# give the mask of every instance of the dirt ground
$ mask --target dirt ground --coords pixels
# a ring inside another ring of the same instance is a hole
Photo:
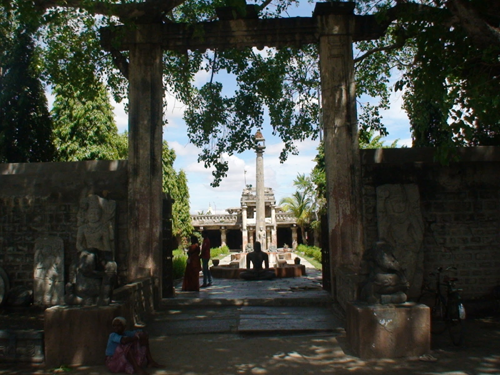
[[[332,374],[410,374],[483,375],[500,374],[500,316],[485,318],[470,319],[466,321],[464,343],[461,347],[454,346],[446,332],[440,335],[434,335],[431,354],[422,358],[413,358],[362,360],[354,356],[347,344],[345,333],[334,336],[330,333],[245,335],[237,334],[208,334],[160,336],[151,338],[151,348],[154,358],[166,366],[162,369],[148,370],[153,375],[230,375],[234,374],[251,375]],[[0,364],[0,374],[25,375],[41,375],[63,373],[79,375],[100,375],[109,373],[104,366],[48,369],[39,366]]]

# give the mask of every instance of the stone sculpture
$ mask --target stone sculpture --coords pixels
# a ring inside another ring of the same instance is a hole
[[[67,284],[67,303],[83,305],[109,305],[113,289],[117,276],[117,265],[114,259],[114,225],[116,202],[102,198],[96,195],[92,195],[82,200],[78,216],[79,223],[76,246],[77,250],[77,260],[75,265],[74,282]]]
[[[240,273],[240,277],[246,280],[269,280],[275,278],[276,275],[274,271],[269,269],[269,258],[268,254],[262,251],[260,242],[255,242],[254,251],[246,255],[246,264],[247,270]],[[253,268],[250,266],[253,265]]]
[[[393,247],[395,256],[405,271],[407,279],[410,284],[410,289],[408,293],[410,297],[418,297],[423,280],[423,238],[424,230],[423,221],[420,209],[420,203],[418,186],[414,184],[390,184],[377,187],[377,205],[378,227],[379,238],[389,243]]]
[[[378,241],[371,249],[367,250],[363,256],[364,265],[368,268],[368,278],[361,286],[360,299],[371,304],[397,304],[406,302],[407,298],[406,293],[409,287],[403,268],[395,256],[391,245],[383,241]]]
[[[64,251],[63,240],[58,237],[45,237],[39,238],[35,241],[34,274],[34,303],[45,306],[52,306],[64,303]]]

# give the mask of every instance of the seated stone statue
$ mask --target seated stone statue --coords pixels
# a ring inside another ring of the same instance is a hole
[[[260,242],[255,242],[254,247],[254,251],[246,255],[246,262],[247,270],[240,273],[240,277],[246,280],[269,280],[275,278],[276,275],[274,271],[269,269],[269,258],[268,254],[262,251]],[[265,267],[261,266],[264,262]],[[251,268],[251,264],[253,264],[253,268]]]
[[[406,302],[407,298],[406,293],[409,287],[404,271],[393,253],[393,248],[387,243],[383,241],[379,241],[370,249],[366,251],[363,257],[369,272],[367,280],[362,284],[361,288],[360,299],[372,304],[397,304]]]

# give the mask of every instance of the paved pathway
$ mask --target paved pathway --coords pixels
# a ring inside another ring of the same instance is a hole
[[[151,335],[151,350],[156,360],[166,365],[164,369],[149,370],[151,375],[263,375],[346,374],[365,375],[371,374],[390,375],[394,374],[417,375],[483,375],[500,374],[500,317],[467,321],[466,341],[463,347],[454,347],[446,334],[433,337],[432,362],[417,358],[385,359],[364,361],[354,356],[348,347],[341,317],[325,292],[318,288],[321,275],[308,267],[308,277],[259,282],[232,281],[216,279],[213,286],[196,293],[177,291],[176,298],[163,301],[161,310],[157,312],[147,328]],[[96,375],[109,374],[104,366],[72,368],[68,373],[60,369],[46,369],[4,365],[0,364],[0,375],[43,374],[65,373],[79,375]]]

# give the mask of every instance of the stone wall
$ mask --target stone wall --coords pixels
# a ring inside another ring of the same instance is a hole
[[[453,266],[457,268],[457,273],[451,274],[459,279],[457,286],[463,289],[463,295],[466,300],[491,295],[494,287],[500,284],[500,147],[479,147],[459,150],[460,162],[452,162],[446,165],[434,162],[432,149],[395,149],[361,150],[362,167],[365,249],[378,239],[377,216],[377,187],[388,184],[417,184],[419,192],[424,233],[422,245],[424,253],[424,277],[440,266],[446,267]]]
[[[62,238],[64,246],[64,255],[65,275],[68,275],[70,265],[76,257],[77,216],[80,200],[90,194],[95,194],[117,202],[116,217],[116,256],[119,267],[119,275],[123,278],[127,271],[125,267],[128,248],[127,229],[127,161],[86,161],[84,162],[54,163],[34,163],[0,164],[0,265],[7,273],[12,287],[23,286],[33,289],[33,282],[35,241],[39,238],[52,236]]]

